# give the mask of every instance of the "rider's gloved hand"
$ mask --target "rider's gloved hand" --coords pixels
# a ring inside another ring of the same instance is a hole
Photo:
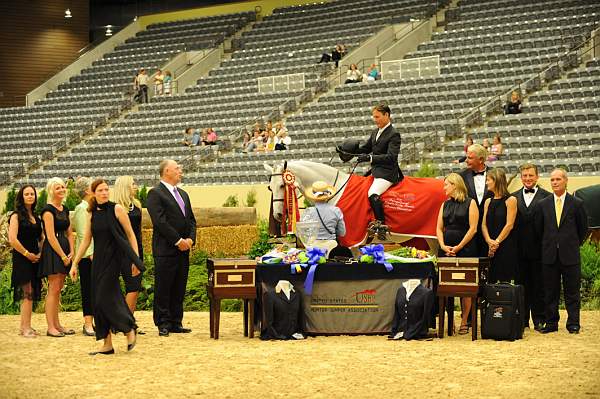
[[[357,161],[360,163],[367,162],[371,162],[371,155],[369,154],[361,154],[357,157]]]

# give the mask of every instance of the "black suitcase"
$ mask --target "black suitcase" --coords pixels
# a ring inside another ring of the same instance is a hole
[[[524,287],[521,285],[516,285],[508,283],[497,283],[495,284],[486,284],[483,288],[483,296],[484,302],[482,307],[481,324],[481,334],[483,339],[508,340],[512,341],[523,338],[524,324]]]

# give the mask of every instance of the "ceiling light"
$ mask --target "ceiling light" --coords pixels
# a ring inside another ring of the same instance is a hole
[[[72,16],[70,9],[66,9],[65,12],[65,16],[63,17],[67,18],[71,18]]]

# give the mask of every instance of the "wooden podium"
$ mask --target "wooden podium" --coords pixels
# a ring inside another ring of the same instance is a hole
[[[472,340],[477,340],[477,325],[478,315],[477,311],[478,307],[477,301],[480,288],[485,282],[487,273],[489,266],[489,258],[471,258],[449,257],[438,258],[438,282],[437,294],[439,298],[439,311],[438,338],[444,338],[444,324],[446,303],[448,297],[471,297],[471,316]],[[448,336],[453,335],[453,310],[449,311],[448,330]]]
[[[219,332],[220,308],[221,299],[243,299],[244,336],[254,337],[254,302],[256,298],[255,276],[256,268],[256,261],[248,259],[230,258],[213,259],[207,259],[208,278],[207,290],[210,302],[210,338],[218,339]]]

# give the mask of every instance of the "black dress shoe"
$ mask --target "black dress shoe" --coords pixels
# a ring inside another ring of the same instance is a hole
[[[182,327],[183,326],[178,326],[170,329],[169,331],[173,333],[191,333],[192,331],[191,329]]]
[[[543,334],[545,334],[555,332],[559,331],[558,330],[558,327],[554,326],[549,326],[547,325],[539,331]]]
[[[127,351],[129,351],[133,350],[136,344],[137,338],[137,330],[134,329],[134,339],[132,343],[128,343],[127,347]]]
[[[580,328],[578,327],[572,327],[574,328],[569,328],[567,329],[570,334],[579,334],[580,330]]]
[[[542,323],[538,323],[540,324],[535,324],[534,326],[534,330],[536,331],[540,331],[544,328],[544,324]]]
[[[105,355],[110,355],[115,353],[114,348],[111,349],[107,351],[99,351],[89,352],[89,355],[93,356],[98,354]]]
[[[163,336],[165,337],[169,336],[169,329],[165,327],[166,328],[159,328],[159,336]]]

